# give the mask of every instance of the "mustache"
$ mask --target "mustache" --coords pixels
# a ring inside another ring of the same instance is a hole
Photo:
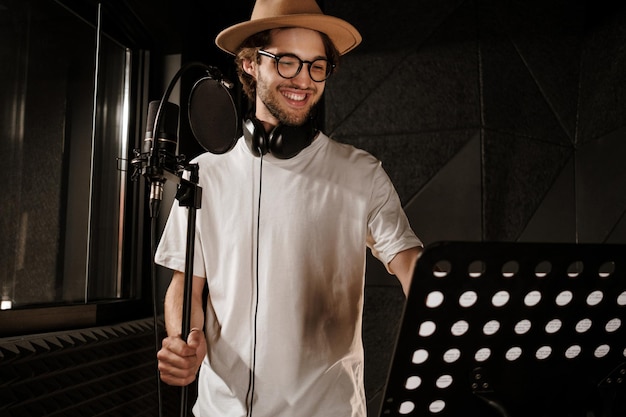
[[[316,86],[309,87],[303,88],[291,82],[286,82],[278,86],[278,89],[284,88],[288,88],[290,89],[308,93],[313,94],[317,93],[318,90]]]

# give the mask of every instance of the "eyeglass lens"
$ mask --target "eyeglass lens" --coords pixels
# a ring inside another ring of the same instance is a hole
[[[317,59],[313,61],[304,61],[295,55],[291,54],[287,54],[278,56],[263,50],[259,50],[259,54],[266,56],[275,60],[277,70],[280,76],[287,79],[293,78],[297,76],[305,63],[308,65],[308,71],[312,80],[316,82],[321,82],[327,79],[331,75],[333,67],[326,59]]]
[[[311,62],[301,60],[299,57],[291,55],[283,55],[285,56],[278,57],[277,64],[279,75],[285,78],[293,78],[297,76],[301,69],[304,63],[308,63],[308,69],[310,77],[315,81],[323,81],[328,78],[330,65],[326,59],[318,59]]]

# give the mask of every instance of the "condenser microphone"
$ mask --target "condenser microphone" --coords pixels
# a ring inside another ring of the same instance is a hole
[[[165,180],[165,171],[176,172],[178,163],[176,153],[178,134],[179,105],[169,102],[164,102],[160,109],[161,101],[153,101],[149,103],[146,132],[144,140],[143,150],[148,156],[147,165],[145,169],[145,175],[150,182],[150,206],[151,216],[155,218],[158,214],[159,207],[163,196],[163,188]]]

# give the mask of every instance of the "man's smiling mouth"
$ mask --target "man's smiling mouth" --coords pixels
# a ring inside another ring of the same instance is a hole
[[[284,91],[280,93],[286,98],[293,101],[303,101],[306,99],[307,95],[306,93],[296,93]]]

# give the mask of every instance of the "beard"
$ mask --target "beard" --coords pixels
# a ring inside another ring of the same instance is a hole
[[[311,117],[316,106],[321,96],[314,101],[306,108],[299,111],[288,111],[288,109],[281,107],[279,95],[280,93],[275,90],[271,90],[270,88],[263,78],[259,75],[256,88],[257,94],[261,101],[266,107],[272,116],[276,118],[280,124],[290,126],[301,126]]]

